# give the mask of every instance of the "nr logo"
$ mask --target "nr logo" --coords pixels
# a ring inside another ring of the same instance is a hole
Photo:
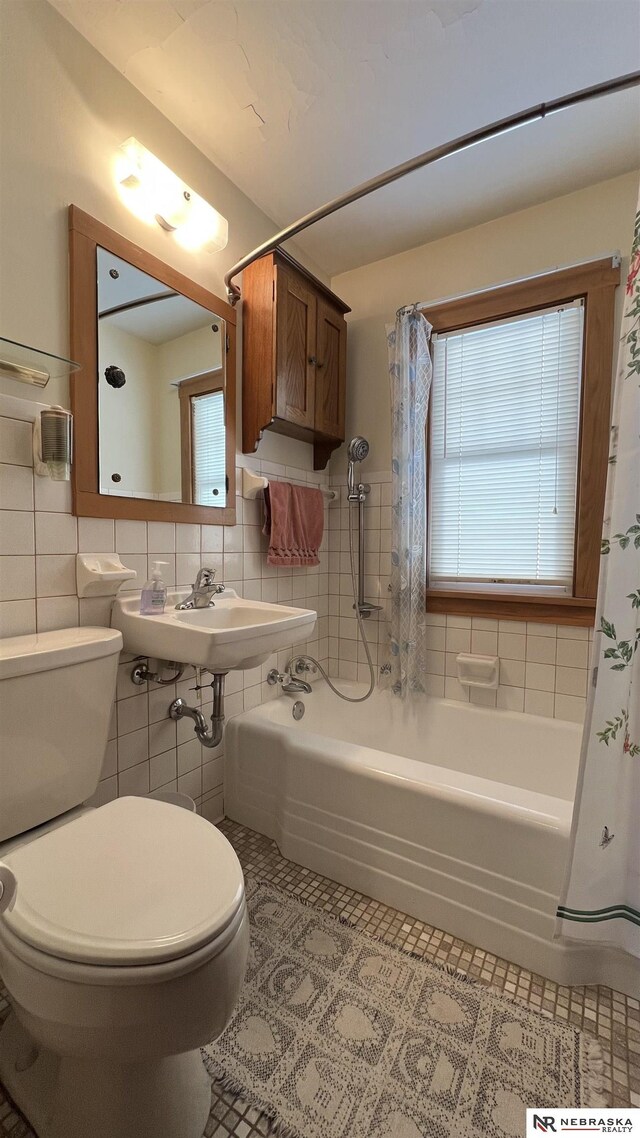
[[[542,1116],[534,1113],[533,1118],[533,1123],[534,1129],[543,1133],[556,1133],[556,1126],[553,1116]]]

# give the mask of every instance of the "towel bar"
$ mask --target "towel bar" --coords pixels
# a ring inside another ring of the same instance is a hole
[[[256,474],[247,468],[243,466],[242,475],[242,497],[245,499],[255,499],[268,485],[268,479],[264,476]],[[336,497],[336,491],[320,487],[309,487],[312,488],[319,488],[324,496],[329,500],[334,500]]]

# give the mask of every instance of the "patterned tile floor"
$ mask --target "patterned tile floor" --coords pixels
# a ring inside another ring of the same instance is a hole
[[[605,1058],[605,1078],[609,1104],[618,1107],[629,1105],[640,1106],[640,1001],[603,987],[571,988],[560,986],[337,883],[282,858],[274,841],[226,819],[220,827],[235,847],[245,872],[265,879],[329,913],[346,918],[355,926],[404,950],[411,951],[437,963],[451,965],[481,982],[504,991],[508,996],[574,1025],[599,1039]],[[214,1084],[211,1114],[205,1130],[205,1138],[262,1138],[269,1133],[267,1124],[251,1106]],[[34,1138],[33,1132],[7,1100],[0,1087],[0,1136],[6,1138]],[[0,993],[0,1020],[9,1010]]]

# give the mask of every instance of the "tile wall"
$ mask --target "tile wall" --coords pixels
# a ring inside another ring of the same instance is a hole
[[[332,475],[331,486],[338,496],[329,505],[328,558],[329,574],[329,673],[345,679],[368,681],[369,671],[354,612],[349,544],[349,518],[354,528],[354,552],[357,573],[358,540],[357,527],[357,508],[348,506],[346,495],[346,482],[343,476]],[[371,602],[382,606],[382,611],[366,620],[366,632],[374,663],[378,671],[387,658],[387,636],[386,619],[389,607],[391,540],[391,484],[386,474],[366,472],[366,480],[371,486],[365,509],[365,598]]]
[[[586,704],[589,650],[593,630],[562,625],[493,620],[447,615],[428,615],[427,690],[433,695],[582,723]],[[368,680],[368,672],[353,610],[349,552],[348,510],[344,477],[332,476],[332,487],[340,496],[329,508],[329,658],[331,674],[350,679]],[[368,601],[384,606],[381,614],[367,619],[366,628],[375,665],[379,668],[387,660],[386,621],[389,599],[391,532],[391,482],[389,473],[365,473],[371,488],[365,511],[365,596]],[[500,685],[496,691],[462,688],[456,677],[456,656],[460,651],[500,656]],[[353,524],[357,526],[355,509]]]
[[[75,581],[75,553],[117,551],[125,564],[146,580],[151,560],[167,561],[167,584],[189,585],[203,563],[216,568],[220,579],[246,597],[315,608],[319,616],[313,641],[298,648],[316,656],[334,677],[367,680],[368,672],[352,605],[346,494],[343,477],[332,478],[338,498],[329,505],[319,568],[275,570],[266,565],[266,541],[261,532],[261,502],[237,499],[238,525],[227,527],[80,518],[71,515],[70,486],[33,475],[29,402],[5,397],[0,411],[0,637],[78,625],[109,625],[110,598],[78,599]],[[430,693],[461,701],[471,698],[455,677],[455,655],[462,650],[500,655],[502,680],[497,692],[471,692],[473,702],[581,722],[584,712],[588,673],[589,634],[586,629],[430,615],[427,686]],[[176,725],[166,716],[169,704],[177,694],[201,704],[205,713],[211,701],[209,686],[195,692],[196,675],[188,670],[177,685],[136,687],[131,681],[131,658],[122,654],[109,741],[96,802],[161,788],[189,793],[205,815],[215,821],[223,814],[223,752],[204,749],[194,737],[190,721]],[[367,620],[367,630],[377,671],[387,659],[386,616],[389,604],[391,525],[391,482],[387,472],[366,474],[372,488],[366,507],[366,598],[382,605],[382,613]],[[226,715],[230,717],[278,695],[264,680],[270,667],[286,665],[291,650],[283,650],[261,667],[242,673],[230,673],[226,681]],[[246,464],[258,472],[307,484],[327,485],[328,476],[250,458]]]
[[[0,400],[0,636],[4,637],[79,625],[109,625],[111,598],[79,599],[76,594],[75,553],[117,551],[125,565],[138,573],[135,589],[147,578],[151,561],[167,561],[166,584],[191,585],[201,564],[217,568],[218,577],[245,597],[311,607],[319,613],[313,641],[296,647],[317,657],[326,666],[328,659],[328,553],[322,548],[319,567],[307,569],[274,569],[266,565],[266,540],[261,533],[262,503],[237,497],[238,524],[234,527],[78,518],[71,514],[70,485],[35,476],[32,467],[32,426],[28,419],[34,404],[7,396]],[[192,796],[203,814],[215,821],[223,815],[223,747],[214,752],[201,746],[189,721],[174,724],[167,716],[168,705],[178,694],[207,708],[210,687],[194,692],[195,673],[187,671],[178,684],[161,687],[151,683],[138,688],[131,681],[131,657],[122,654],[109,741],[96,802],[103,803],[118,795],[143,793],[160,788],[183,791]],[[287,648],[256,669],[227,675],[225,707],[227,718],[279,694],[264,679],[273,665],[283,668],[292,653]],[[258,472],[305,484],[326,485],[329,476],[252,459],[246,464]]]

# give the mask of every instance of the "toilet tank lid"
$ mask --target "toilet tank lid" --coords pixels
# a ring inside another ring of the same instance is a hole
[[[67,666],[119,653],[123,644],[121,632],[113,629],[86,627],[79,627],[0,639],[0,680]]]

